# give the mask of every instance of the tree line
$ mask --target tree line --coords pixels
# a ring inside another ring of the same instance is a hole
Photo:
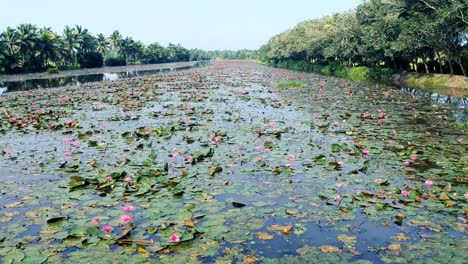
[[[258,55],[261,60],[272,64],[286,62],[304,62],[320,65],[331,65],[336,64],[349,67],[364,66],[375,68],[383,67],[388,68],[395,72],[410,71],[425,73],[432,73],[467,74],[468,58],[468,2],[463,0],[371,0],[362,3],[354,10],[300,23],[293,28],[273,37],[259,49]]]
[[[92,35],[89,30],[78,25],[72,27],[66,26],[62,32],[58,33],[47,27],[39,28],[32,24],[21,24],[15,28],[7,27],[5,31],[0,33],[0,73],[15,73],[38,72],[50,69],[67,69],[100,67],[104,64],[110,66],[119,66],[129,64],[148,64],[187,61],[206,60],[217,58],[249,59],[250,54],[256,51],[206,51],[198,49],[189,50],[178,44],[170,44],[166,47],[154,42],[147,46],[131,37],[125,37],[117,30],[107,37],[102,34]]]

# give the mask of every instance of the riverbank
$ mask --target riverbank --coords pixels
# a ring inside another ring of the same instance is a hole
[[[38,73],[17,74],[7,75],[0,75],[0,82],[24,81],[28,80],[37,79],[43,79],[56,78],[76,76],[92,74],[114,73],[118,72],[133,71],[144,71],[148,70],[169,69],[181,68],[188,67],[192,67],[196,65],[199,61],[191,61],[189,62],[163,63],[159,64],[132,65],[122,66],[107,66],[99,68],[82,69],[65,71],[55,74],[50,74],[46,72]]]
[[[392,75],[391,82],[396,85],[402,86],[413,87],[421,89],[426,91],[440,94],[445,95],[454,96],[460,98],[464,98],[468,97],[468,78],[463,76],[457,75],[452,76],[444,74],[428,74],[406,73],[396,74]]]
[[[460,98],[464,98],[468,97],[468,79],[463,76],[456,75],[452,76],[445,74],[429,74],[407,73],[391,74],[390,69],[370,68],[362,66],[356,67],[346,67],[336,64],[332,64],[325,66],[317,65],[301,61],[297,62],[288,61],[269,65],[274,67],[304,72],[311,72],[327,76],[332,76],[360,82],[367,82],[394,85],[421,89],[425,91],[431,92],[443,95],[452,96]]]

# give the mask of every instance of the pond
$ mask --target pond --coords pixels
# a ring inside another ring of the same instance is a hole
[[[466,122],[457,121],[455,112],[465,121],[465,111],[452,104],[431,104],[430,100],[393,88],[378,88],[339,79],[266,67],[249,62],[216,61],[210,66],[186,71],[101,82],[85,83],[78,86],[7,93],[0,97],[0,178],[2,182],[0,222],[0,263],[90,262],[100,259],[112,262],[211,263],[433,263],[464,263],[466,258],[466,215],[468,208]],[[302,88],[278,88],[277,83],[286,81],[304,82]]]
[[[185,70],[199,67],[209,64],[206,62],[198,62],[192,66],[171,66],[171,68],[164,68],[149,70],[138,70],[117,72],[109,73],[87,74],[82,75],[52,78],[47,78],[31,79],[23,81],[12,81],[0,82],[0,95],[7,92],[24,91],[35,89],[68,86],[78,86],[84,83],[104,81],[111,81],[126,78],[133,78],[133,77],[150,75],[162,73],[167,73],[173,71]]]

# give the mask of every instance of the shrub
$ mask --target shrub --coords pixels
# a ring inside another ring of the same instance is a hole
[[[327,76],[331,76],[333,72],[332,69],[333,68],[329,65],[325,66],[320,70],[320,73]]]
[[[109,57],[105,59],[105,65],[108,66],[125,66],[126,64],[126,60],[124,58],[120,57]]]
[[[54,67],[55,68],[49,68],[47,71],[48,74],[58,74],[60,72],[59,69]]]
[[[392,70],[388,68],[370,68],[368,72],[368,79],[378,82],[388,82],[390,79],[392,72]]]
[[[103,55],[97,52],[87,52],[85,53],[79,54],[77,60],[81,67],[84,68],[98,68],[103,66]]]
[[[333,75],[340,78],[348,78],[349,76],[350,69],[340,65],[339,66],[335,66],[334,69]]]
[[[358,67],[354,67],[349,69],[348,72],[347,77],[355,81],[363,82],[368,80],[368,77],[370,69],[366,67],[362,66]]]

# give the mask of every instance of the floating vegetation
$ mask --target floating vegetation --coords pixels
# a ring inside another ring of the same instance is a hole
[[[218,62],[209,67],[194,70],[105,82],[83,84],[79,86],[3,94],[0,99],[0,176],[2,181],[0,253],[2,263],[91,262],[101,259],[119,262],[159,261],[169,263],[207,262],[230,263],[326,262],[391,263],[422,262],[428,259],[438,262],[463,262],[466,258],[467,171],[466,124],[454,121],[452,113],[461,111],[449,105],[431,105],[427,99],[408,95],[396,89],[370,87],[337,79],[264,67],[250,62]],[[302,89],[276,89],[277,82],[293,79],[308,84]]]

